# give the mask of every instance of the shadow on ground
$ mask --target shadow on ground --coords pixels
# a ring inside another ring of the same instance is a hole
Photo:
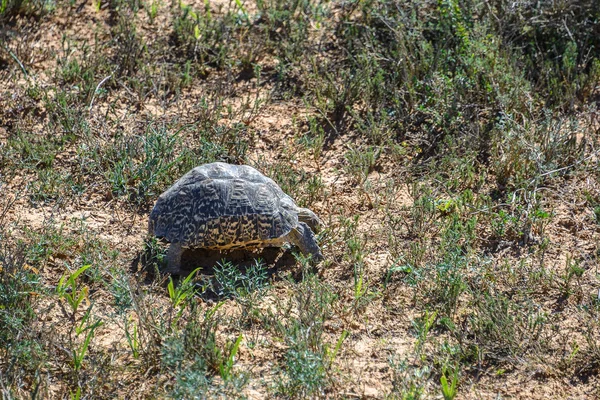
[[[211,275],[215,266],[226,262],[230,262],[243,270],[253,265],[259,258],[271,274],[277,271],[286,270],[292,267],[296,264],[296,259],[292,253],[281,248],[273,247],[268,247],[261,249],[254,250],[240,249],[224,251],[201,249],[191,249],[184,252],[182,256],[182,276],[190,272],[197,268],[202,268],[201,273],[207,275]]]

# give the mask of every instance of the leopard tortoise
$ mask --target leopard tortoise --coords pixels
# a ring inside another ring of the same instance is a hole
[[[167,255],[167,272],[180,273],[182,252],[188,248],[202,248],[216,250],[278,246],[288,243],[296,245],[305,256],[312,255],[312,260],[319,262],[323,257],[313,232],[320,227],[321,221],[311,210],[297,206],[292,198],[283,192],[275,182],[250,166],[216,162],[194,168],[177,181],[172,187],[160,195],[149,217],[149,233],[171,242]]]

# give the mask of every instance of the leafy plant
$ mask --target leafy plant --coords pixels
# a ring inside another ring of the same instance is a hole
[[[240,334],[236,340],[231,346],[228,352],[229,353],[226,360],[223,361],[219,366],[219,373],[222,379],[226,381],[231,378],[232,374],[232,370],[234,363],[235,357],[239,349],[243,336]]]
[[[229,261],[220,261],[214,269],[214,274],[216,285],[216,291],[219,296],[224,297],[233,297],[238,299],[264,288],[268,285],[268,277],[267,268],[261,259],[257,259],[251,264],[243,269],[235,265]]]
[[[90,306],[76,331],[77,336],[85,333],[83,341],[78,348],[73,348],[72,353],[73,367],[75,372],[79,372],[83,364],[84,359],[89,347],[90,343],[94,336],[95,330],[103,324],[102,320],[97,320],[91,323],[90,318],[92,306]]]
[[[427,366],[420,367],[410,364],[406,359],[400,360],[396,358],[390,358],[389,363],[392,369],[393,376],[392,381],[392,394],[401,399],[406,399],[417,400],[423,398],[427,398],[426,382],[431,374],[431,369]]]
[[[201,268],[197,268],[186,277],[176,286],[172,277],[169,277],[169,281],[167,285],[168,292],[172,307],[178,310],[172,322],[173,326],[176,326],[183,313],[191,300],[198,290],[195,283],[192,280]]]
[[[346,153],[345,158],[347,162],[345,169],[348,174],[353,176],[354,183],[360,184],[364,183],[368,176],[375,166],[381,150],[373,147],[369,147],[365,149],[361,148],[352,148]]]
[[[456,397],[457,393],[458,377],[458,370],[454,370],[451,376],[451,380],[450,384],[446,375],[446,371],[445,370],[440,378],[441,387],[442,391],[442,396],[443,394],[445,400],[452,400]]]
[[[84,286],[80,289],[76,279],[84,272],[92,266],[88,264],[81,267],[72,273],[63,275],[58,282],[56,290],[58,296],[67,301],[67,302],[71,308],[72,318],[75,319],[75,315],[83,301],[88,299],[89,288]]]

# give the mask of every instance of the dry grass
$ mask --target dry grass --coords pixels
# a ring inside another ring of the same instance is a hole
[[[599,250],[600,198],[598,101],[600,70],[598,6],[592,1],[560,6],[416,0],[407,3],[290,1],[168,3],[120,0],[80,3],[9,0],[0,4],[0,300],[0,388],[3,398],[241,398],[582,398],[600,397]],[[191,251],[184,259],[190,270],[204,266],[198,274],[173,279],[161,274],[166,246],[146,236],[148,214],[157,196],[191,167],[216,160],[253,165],[278,182],[300,205],[312,208],[327,225],[318,238],[326,259],[315,269],[292,249],[238,252],[222,263],[219,255]],[[569,15],[569,29],[563,29],[563,15]]]

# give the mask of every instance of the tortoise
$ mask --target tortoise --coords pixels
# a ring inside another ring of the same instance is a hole
[[[305,256],[312,256],[312,261],[319,262],[323,257],[313,231],[317,231],[321,225],[320,219],[309,209],[300,207],[271,179],[265,176],[253,167],[216,162],[196,167],[183,176],[171,187],[159,196],[149,218],[149,233],[170,242],[167,258],[167,272],[178,274],[181,269],[181,257],[184,250],[190,248],[201,248],[213,250],[223,250],[277,246],[289,243],[296,245]]]

